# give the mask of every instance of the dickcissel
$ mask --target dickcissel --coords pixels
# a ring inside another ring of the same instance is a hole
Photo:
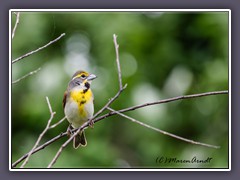
[[[97,76],[84,71],[77,71],[72,77],[64,94],[63,101],[63,106],[65,115],[70,124],[69,128],[70,127],[74,128],[78,128],[83,125],[86,121],[90,120],[93,116],[94,110],[94,97],[92,92],[90,88],[91,83]],[[87,144],[86,137],[85,139],[84,131],[81,131],[78,135],[74,137],[73,143],[73,147],[76,149],[80,146],[86,146]]]

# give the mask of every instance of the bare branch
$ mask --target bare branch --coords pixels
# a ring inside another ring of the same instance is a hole
[[[15,32],[19,23],[20,16],[20,12],[16,12],[16,21],[14,27],[12,31],[12,40],[14,38]]]
[[[181,137],[164,131],[158,129],[145,124],[145,126],[149,126],[147,127],[150,128],[156,131],[160,132],[164,134],[181,140],[187,142],[194,144],[202,145],[203,146],[215,148],[220,148],[217,146],[211,145],[198,142]],[[215,95],[220,93],[218,92],[212,92],[208,93],[205,93],[194,95],[183,96],[175,98],[168,99],[164,101],[160,102],[162,103],[171,101],[175,100],[191,98],[198,97],[200,97],[208,95]],[[52,161],[49,165],[48,167],[52,167],[52,166],[56,161],[60,155],[63,149],[70,141],[66,141],[61,147]],[[111,98],[111,100],[100,110],[111,109],[109,106],[120,94],[121,92],[121,88],[112,100]],[[76,130],[79,132],[90,125],[90,120],[82,125],[80,128],[76,128],[73,132]],[[110,116],[114,114],[118,114],[123,116],[124,115],[120,113],[121,109],[120,111],[112,111],[112,114],[110,113],[106,115]],[[146,106],[145,104],[140,106],[135,106],[135,109],[144,107]],[[93,123],[97,122],[97,119],[93,119],[97,116],[95,115],[92,119]],[[78,133],[75,133],[72,137],[71,135],[71,140],[75,137]],[[135,120],[136,122],[137,123],[142,125],[145,123],[138,122],[140,121]],[[221,91],[220,94],[222,93],[226,93],[226,91]],[[145,103],[149,105],[150,107],[150,103]],[[103,117],[103,119],[105,118],[107,117]],[[102,117],[101,115],[100,119]],[[133,119],[132,120],[133,122]]]
[[[27,57],[43,49],[47,47],[53,43],[57,41],[65,35],[65,33],[62,33],[59,37],[51,41],[47,44],[41,47],[39,47],[39,48],[28,53],[12,61],[12,64],[18,62],[19,60],[23,60],[22,59]]]
[[[96,113],[92,119],[94,119],[105,110],[108,108],[106,107],[108,107],[118,98],[121,93],[127,86],[127,84],[120,90],[119,90],[115,96],[109,100],[107,104]]]
[[[215,95],[224,94],[228,94],[228,90],[224,91],[218,91],[202,93],[189,95],[175,97],[167,99],[151,102],[150,103],[146,103],[139,105],[133,106],[128,108],[122,109],[117,112],[121,113],[131,111],[148,106],[160,104],[176,101],[186,99],[201,97]],[[101,116],[95,119],[94,122],[96,122],[103,119],[108,117],[109,116],[116,114],[115,112],[108,112],[110,113]]]
[[[28,77],[29,76],[30,76],[36,73],[41,70],[41,68],[37,68],[39,69],[32,71],[18,79],[12,82],[12,84],[18,83],[20,81]]]
[[[156,128],[144,123],[137,120],[124,114],[120,113],[119,112],[114,110],[114,109],[108,107],[109,110],[116,113],[117,114],[130,120],[135,123],[140,124],[140,125],[153,130],[165,135],[172,137],[176,139],[178,139],[189,143],[203,146],[213,148],[221,148],[218,146],[208,144],[195,141],[184,138],[170,133],[157,128]]]
[[[114,97],[109,100],[107,104],[96,113],[95,114],[92,119],[94,119],[105,110],[118,98],[121,93],[127,86],[127,84],[124,85],[124,87],[122,87],[122,82],[121,71],[119,59],[119,51],[118,53],[119,45],[117,43],[117,37],[114,33],[113,35],[113,39],[115,47],[116,53],[116,62],[118,69],[117,67],[118,73],[119,89],[119,90]]]
[[[55,156],[52,160],[48,166],[48,168],[50,168],[55,164],[61,153],[64,148],[72,141],[75,136],[77,136],[82,129],[81,126],[66,142],[62,145],[58,151]]]
[[[119,53],[118,48],[119,50],[119,44],[117,42],[117,38],[116,34],[113,34],[113,39],[115,47],[116,55],[116,60],[118,71],[119,86],[119,89],[122,89],[122,83],[121,70],[119,60]]]
[[[63,122],[66,118],[67,117],[64,117],[56,123],[50,126],[49,129],[53,129],[54,128]]]
[[[41,134],[40,134],[38,139],[35,144],[31,150],[28,154],[27,157],[23,163],[20,168],[24,168],[24,167],[27,163],[30,157],[33,153],[33,152],[35,149],[39,144],[39,143],[44,135],[47,131],[48,130],[52,120],[55,114],[56,113],[52,111],[52,108],[49,101],[48,97],[46,97],[47,102],[49,109],[50,113],[50,117],[48,121],[47,125]]]
[[[187,99],[199,97],[209,96],[213,95],[228,94],[228,93],[227,89],[226,91],[219,91],[209,92],[197,94],[188,95],[184,96],[180,96],[163,100],[153,102],[127,108],[112,112],[112,111],[108,113],[97,118],[93,118],[93,122],[95,123],[99,121],[103,120],[109,117],[117,114],[117,112],[120,113],[131,111],[142,108],[147,106],[160,104],[165,103],[166,103],[183,99]],[[59,139],[60,139],[68,134],[67,131],[63,133],[62,133],[43,144],[35,149],[34,150],[32,153],[33,154],[43,149],[53,143]],[[24,155],[12,164],[12,167],[15,167],[27,157],[29,153],[28,153]],[[81,130],[86,128],[89,126],[89,122],[86,122],[79,128]],[[75,129],[72,131],[74,132],[79,129]],[[107,109],[108,105],[106,108]]]
[[[33,154],[34,154],[39,151],[43,149],[51,144],[55,142],[59,139],[67,135],[67,131],[63,133],[61,133],[57,136],[48,141],[34,149],[32,153]],[[20,158],[12,164],[12,167],[15,167],[21,162],[25,159],[26,159],[29,153],[29,152],[27,153]]]

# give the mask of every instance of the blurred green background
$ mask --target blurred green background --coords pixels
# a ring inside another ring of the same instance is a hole
[[[128,87],[111,107],[117,110],[135,105],[176,96],[222,90],[228,90],[228,12],[21,12],[19,24],[12,42],[12,60],[45,44],[66,32],[63,38],[43,50],[12,65],[12,80],[15,80],[31,71],[41,67],[39,72],[17,83],[12,85],[12,132],[12,163],[29,151],[46,125],[50,115],[45,96],[48,96],[53,109],[56,113],[53,120],[53,124],[64,116],[62,106],[62,98],[68,82],[76,70],[81,69],[95,74],[99,77],[91,84],[95,97],[95,113],[118,91],[118,79],[115,59],[116,55],[113,42],[113,33],[117,34],[118,38],[121,68],[122,68],[123,84],[127,83]],[[153,131],[116,115],[95,124],[94,129],[88,128],[86,132],[88,147],[73,150],[72,143],[65,149],[54,166],[56,168],[122,168],[135,167],[142,168],[228,168],[228,125],[229,121],[228,100],[228,95],[218,95],[184,100],[144,108],[126,113],[128,115],[150,125],[180,136],[197,141],[221,146],[220,149],[209,148],[184,142]],[[44,168],[49,164],[60,146],[66,141],[68,137],[64,137],[48,147],[33,155],[26,167],[33,168]],[[163,157],[168,158],[191,159],[195,156],[203,160],[213,158],[212,162],[207,164],[156,163],[156,158]],[[45,142],[67,129],[69,123],[66,121],[57,127],[47,132],[41,142]],[[16,17],[13,13],[12,18],[12,28],[15,23]]]

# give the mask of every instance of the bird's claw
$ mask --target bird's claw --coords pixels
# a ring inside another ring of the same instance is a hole
[[[67,129],[67,135],[70,136],[73,134],[72,129],[70,124]]]
[[[89,122],[89,127],[94,128],[94,121],[91,119]]]

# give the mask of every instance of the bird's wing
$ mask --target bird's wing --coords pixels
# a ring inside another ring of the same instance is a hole
[[[64,93],[62,105],[63,105],[63,108],[65,108],[67,96],[67,91],[64,92]]]

